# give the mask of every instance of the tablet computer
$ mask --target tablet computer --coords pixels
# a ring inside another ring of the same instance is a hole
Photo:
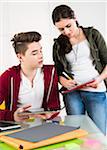
[[[19,124],[14,122],[4,121],[0,121],[0,131],[4,131],[7,130],[20,128],[22,126]]]
[[[52,112],[57,112],[55,111],[51,110],[53,111],[49,110],[45,111],[45,110],[41,108],[34,111],[32,111],[28,110],[30,111],[19,112],[18,114],[19,116],[30,115],[36,115],[36,114],[40,115],[44,115]]]

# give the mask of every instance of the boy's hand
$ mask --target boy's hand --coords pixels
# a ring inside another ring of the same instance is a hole
[[[29,104],[30,105],[26,105],[22,107],[17,109],[14,113],[14,120],[17,122],[23,122],[27,120],[28,118],[29,120],[29,115],[21,115],[23,116],[19,115],[19,113],[24,112],[29,110],[30,107],[31,109],[31,105]]]

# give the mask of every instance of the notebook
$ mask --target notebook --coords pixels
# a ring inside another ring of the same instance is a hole
[[[43,124],[38,126],[23,130],[24,131],[20,131],[16,133],[11,133],[13,134],[7,135],[10,137],[19,139],[24,140],[31,142],[37,142],[53,137],[58,135],[63,134],[67,132],[72,131],[80,128],[78,127],[65,126],[61,125],[52,123],[45,123]]]

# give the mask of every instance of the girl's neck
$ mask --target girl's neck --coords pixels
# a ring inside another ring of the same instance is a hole
[[[77,28],[77,31],[74,37],[70,38],[70,43],[73,45],[77,44],[86,39],[85,38],[85,37],[81,28]]]

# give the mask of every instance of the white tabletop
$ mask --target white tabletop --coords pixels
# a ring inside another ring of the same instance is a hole
[[[83,138],[86,139],[93,140],[94,142],[94,140],[98,142],[102,145],[102,149],[101,150],[107,150],[107,136],[104,136],[104,135],[97,127],[94,123],[91,118],[90,118],[86,115],[68,115],[70,116],[65,116],[65,125],[78,126],[80,126],[80,128],[85,130],[89,132],[87,133],[89,133],[87,137]],[[90,149],[92,150],[92,148]],[[97,150],[96,148],[95,150]],[[99,150],[101,149],[97,149]]]

